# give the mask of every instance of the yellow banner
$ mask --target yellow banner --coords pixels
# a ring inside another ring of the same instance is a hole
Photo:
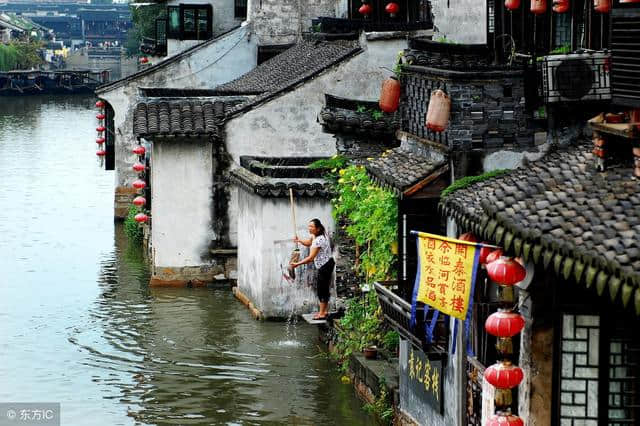
[[[419,267],[417,280],[419,283],[417,295],[417,300],[426,304],[443,313],[462,320],[466,318],[475,278],[478,260],[479,247],[477,243],[448,238],[437,235],[424,233],[416,233],[418,238],[418,245]]]

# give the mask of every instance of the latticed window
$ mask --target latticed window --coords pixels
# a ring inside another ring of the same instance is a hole
[[[247,0],[234,0],[234,17],[237,18],[242,19],[246,19],[247,17]]]

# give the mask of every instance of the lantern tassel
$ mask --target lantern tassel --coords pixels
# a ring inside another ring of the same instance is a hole
[[[433,332],[435,328],[440,312],[441,311],[435,310],[434,311],[433,316],[428,328],[426,322],[425,323],[426,335],[427,343],[432,343],[433,341]]]

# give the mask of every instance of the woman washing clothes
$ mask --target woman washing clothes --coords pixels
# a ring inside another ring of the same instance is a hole
[[[313,262],[318,272],[316,285],[319,302],[319,311],[312,319],[317,320],[327,319],[328,314],[328,306],[330,294],[330,285],[333,272],[335,266],[335,262],[332,256],[330,244],[326,231],[319,219],[312,219],[307,226],[311,237],[308,239],[300,239],[295,235],[294,242],[303,244],[305,246],[310,247],[310,254],[305,258],[297,262],[291,262],[290,266],[295,267]]]

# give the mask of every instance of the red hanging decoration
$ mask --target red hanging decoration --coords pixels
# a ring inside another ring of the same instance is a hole
[[[390,77],[385,79],[382,85],[381,94],[379,102],[379,106],[382,111],[389,113],[393,113],[398,109],[401,91],[401,85],[396,77]]]
[[[96,153],[96,155],[100,157],[104,157],[106,155],[106,151],[104,150],[98,150]]]
[[[369,4],[365,3],[358,9],[359,13],[363,15],[366,18],[371,14],[373,10],[371,6]]]
[[[96,118],[99,120],[103,120],[105,118],[105,114],[101,113],[100,113],[96,115]]]
[[[133,204],[139,207],[141,207],[145,205],[146,204],[146,200],[145,198],[141,196],[138,196],[133,199]]]
[[[138,145],[131,151],[135,154],[140,156],[144,155],[146,151],[143,145]]]
[[[467,232],[467,233],[462,234],[459,236],[458,237],[459,240],[471,242],[478,242],[478,240],[476,236],[472,233],[471,232]]]
[[[443,90],[438,89],[431,94],[426,119],[426,128],[435,132],[441,132],[445,130],[448,124],[451,106],[451,99]]]
[[[488,255],[485,260],[485,263],[488,264],[493,262],[497,260],[501,257],[503,256],[503,250],[501,249],[498,249],[491,251]]]
[[[146,187],[146,183],[144,180],[138,179],[132,182],[132,186],[137,189],[143,189]]]
[[[520,6],[520,0],[505,0],[505,8],[511,11],[517,10]]]
[[[531,0],[531,3],[530,10],[533,14],[537,15],[544,14],[546,11],[547,6],[546,4],[546,0]]]
[[[96,129],[97,132],[103,132],[107,129],[103,126],[98,126]]]
[[[620,3],[624,4],[635,3],[640,3],[640,0],[620,0]]]
[[[141,64],[145,64],[149,62],[149,61],[148,57],[145,56],[140,58],[140,62]]]
[[[98,108],[104,108],[105,104],[102,100],[98,100],[95,105]]]
[[[519,333],[523,328],[525,324],[525,318],[521,315],[510,311],[500,310],[490,315],[485,322],[485,330],[493,336],[503,338],[512,337]]]
[[[560,13],[566,13],[569,9],[570,5],[569,0],[553,0],[553,4],[552,8],[553,12]]]
[[[100,137],[96,139],[96,143],[100,145],[104,144],[105,143],[105,139],[104,137]]]
[[[594,9],[596,12],[603,13],[610,13],[612,7],[611,0],[594,0]]]
[[[148,221],[148,216],[144,213],[139,213],[134,216],[134,218],[135,220],[140,223],[143,223]]]
[[[524,376],[522,369],[514,365],[508,361],[501,361],[487,368],[484,373],[484,378],[493,386],[499,389],[510,389],[520,384]]]
[[[146,168],[144,164],[137,162],[135,163],[134,163],[132,167],[134,171],[139,172],[143,172]]]
[[[494,251],[495,251],[493,248],[485,246],[480,247],[479,262],[481,264],[486,264],[487,262],[488,256]]]
[[[390,14],[390,17],[394,18],[399,11],[399,9],[400,9],[398,4],[394,2],[391,2],[387,4],[385,8],[385,11]]]
[[[486,426],[524,426],[524,422],[518,416],[508,413],[499,413],[493,415],[486,424]]]
[[[490,279],[499,285],[506,286],[511,286],[519,282],[523,281],[526,276],[526,269],[521,264],[510,258],[502,256],[497,260],[491,262],[486,265],[487,273]]]

